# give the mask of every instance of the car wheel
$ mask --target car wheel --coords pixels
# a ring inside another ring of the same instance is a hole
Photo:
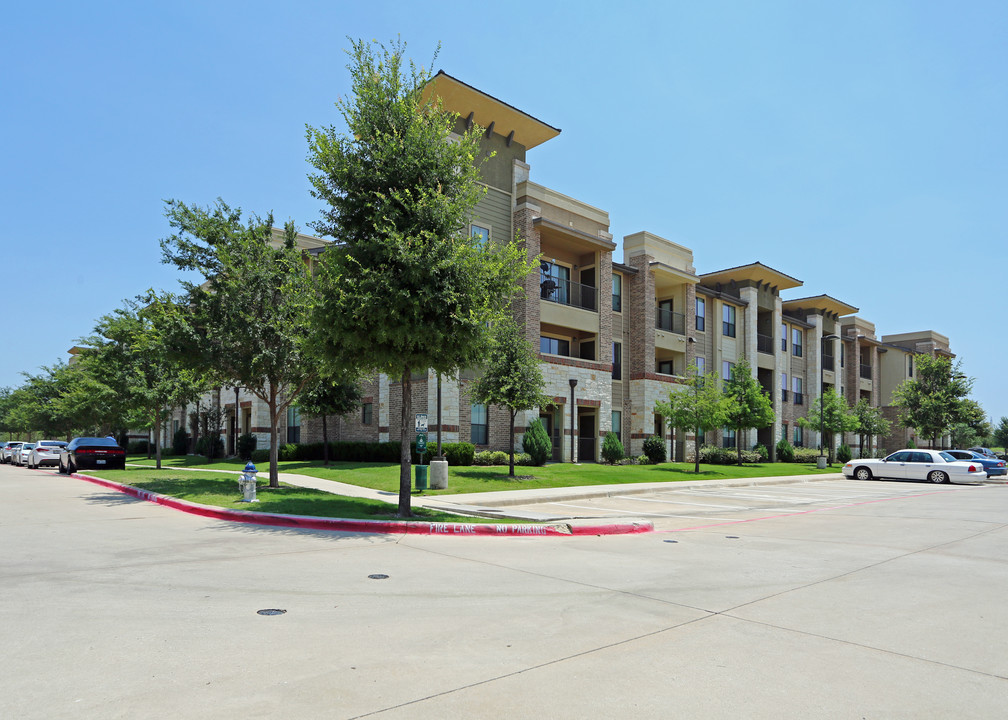
[[[67,470],[67,474],[71,475],[75,473],[76,469],[75,465],[71,462],[68,462]]]
[[[939,484],[944,483],[948,481],[948,476],[943,471],[935,470],[928,473],[928,480],[933,483]]]
[[[872,473],[870,469],[866,467],[858,467],[854,473],[854,477],[859,480],[865,481],[873,479]]]

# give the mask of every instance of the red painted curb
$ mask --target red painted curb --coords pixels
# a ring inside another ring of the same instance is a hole
[[[331,531],[398,534],[494,536],[499,537],[567,537],[571,536],[636,534],[653,532],[653,524],[649,522],[619,523],[600,525],[535,525],[447,523],[359,520],[241,511],[202,505],[91,476],[75,473],[69,477],[81,479],[153,503],[199,516],[229,521],[269,526]]]

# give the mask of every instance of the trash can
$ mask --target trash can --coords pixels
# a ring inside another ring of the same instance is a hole
[[[415,488],[419,491],[426,490],[428,487],[428,466],[424,465],[415,465]]]

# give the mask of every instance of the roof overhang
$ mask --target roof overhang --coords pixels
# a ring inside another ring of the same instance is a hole
[[[657,294],[667,291],[685,284],[695,284],[699,281],[696,275],[661,262],[655,261],[649,263],[649,269],[654,273],[655,279],[655,290]]]
[[[727,284],[733,281],[737,283],[748,281],[769,285],[780,290],[790,289],[803,285],[802,281],[760,263],[760,262],[748,264],[700,275],[699,280],[705,284],[714,283]]]
[[[539,229],[540,237],[561,239],[567,244],[583,250],[600,250],[613,251],[616,247],[616,243],[609,240],[594,236],[584,232],[544,218],[540,217],[533,220],[533,226]]]
[[[441,99],[444,108],[484,128],[493,128],[493,132],[507,137],[513,132],[513,139],[527,149],[531,149],[559,135],[562,131],[447,74],[440,70],[428,83],[423,92],[423,100],[429,100],[435,95]]]
[[[860,309],[824,294],[817,296],[786,300],[782,300],[782,310],[786,312],[796,310],[817,310],[842,317],[856,313]]]

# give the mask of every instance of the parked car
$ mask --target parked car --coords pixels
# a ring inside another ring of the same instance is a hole
[[[73,473],[80,469],[125,469],[126,452],[113,438],[79,437],[71,440],[67,447],[61,448],[58,465],[60,473]]]
[[[947,452],[934,450],[904,449],[891,454],[883,459],[864,459],[852,460],[844,465],[843,472],[846,477],[867,480],[878,478],[917,480],[936,483],[957,482],[962,483],[981,482],[988,477],[982,463],[959,460]]]
[[[997,458],[997,455],[992,449],[984,447],[970,447],[969,451],[975,452],[981,455],[992,458]]]
[[[945,452],[960,460],[981,462],[986,472],[988,478],[995,475],[999,476],[1008,474],[1008,468],[1005,461],[994,457],[989,457],[972,450],[949,450]]]
[[[30,469],[48,465],[55,466],[59,464],[59,457],[61,449],[68,444],[63,441],[44,440],[36,443],[28,458],[27,465]]]
[[[15,449],[19,449],[23,441],[8,441],[0,445],[0,463],[13,463],[13,454]]]
[[[13,463],[20,466],[26,466],[28,457],[35,446],[35,443],[21,443],[21,444],[17,451],[13,454],[12,459]]]

